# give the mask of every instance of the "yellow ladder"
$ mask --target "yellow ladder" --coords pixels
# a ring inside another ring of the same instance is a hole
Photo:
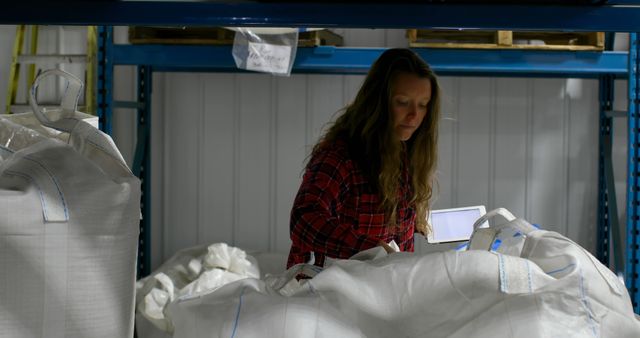
[[[27,83],[27,90],[31,87],[36,75],[36,64],[40,62],[63,63],[86,63],[85,96],[85,105],[83,112],[95,114],[96,110],[96,97],[95,93],[96,87],[95,75],[97,71],[97,26],[88,26],[87,37],[87,55],[82,55],[78,54],[72,55],[37,54],[38,34],[38,26],[30,26],[31,40],[30,38],[29,54],[22,54],[25,41],[25,36],[27,29],[27,25],[19,25],[16,29],[16,35],[13,48],[12,61],[9,74],[9,81],[5,112],[8,114],[16,112],[21,107],[28,110],[28,104],[17,105],[16,102],[21,64],[28,64]]]

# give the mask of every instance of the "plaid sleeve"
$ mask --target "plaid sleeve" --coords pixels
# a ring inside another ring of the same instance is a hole
[[[338,215],[343,208],[341,196],[349,189],[349,177],[352,171],[347,161],[337,153],[331,151],[315,155],[306,170],[301,186],[296,197],[292,211],[290,228],[292,241],[300,246],[303,251],[311,251],[331,257],[346,258],[358,252],[378,245],[378,240],[356,233],[350,224],[341,223]]]

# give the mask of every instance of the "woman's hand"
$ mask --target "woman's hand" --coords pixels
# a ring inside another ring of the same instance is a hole
[[[388,254],[398,252],[395,250],[388,244],[384,241],[382,240],[381,239],[378,243],[379,246],[383,247]]]

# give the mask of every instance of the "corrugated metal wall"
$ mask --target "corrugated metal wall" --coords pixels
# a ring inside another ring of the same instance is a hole
[[[154,75],[153,87],[152,181],[153,267],[181,248],[199,244],[223,241],[250,250],[289,251],[288,224],[291,204],[299,184],[306,156],[323,128],[354,95],[364,77],[349,75],[294,75],[288,78],[257,74],[201,74],[168,73]],[[442,208],[481,204],[488,208],[503,207],[545,228],[566,234],[590,250],[594,251],[597,204],[598,90],[596,80],[510,78],[441,77],[444,99],[440,134],[439,191],[435,207]],[[403,30],[341,30],[347,44],[355,46],[406,46]],[[135,116],[132,110],[116,110],[114,137],[126,158],[132,158],[135,138]],[[619,198],[624,198],[625,132],[624,120],[616,122],[616,178]],[[132,99],[135,92],[135,77],[131,67],[117,67],[114,94],[117,99]],[[625,82],[619,82],[617,88],[617,109],[626,109]],[[441,249],[419,240],[415,249],[422,252]],[[121,42],[126,34],[120,29],[116,35]]]
[[[162,211],[163,234],[162,249],[165,257],[183,247],[200,243],[224,241],[247,249],[288,251],[288,215],[309,148],[320,135],[320,130],[351,97],[362,79],[358,76],[317,76],[295,75],[290,78],[277,78],[261,75],[171,74],[164,77],[163,184],[164,189]],[[440,138],[439,191],[436,208],[484,204],[489,208],[503,207],[544,227],[568,235],[589,248],[594,248],[597,180],[597,83],[593,81],[578,82],[556,79],[441,78],[445,96]],[[427,249],[422,242],[417,248]]]

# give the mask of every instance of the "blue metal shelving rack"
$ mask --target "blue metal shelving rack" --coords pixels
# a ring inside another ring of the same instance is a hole
[[[629,48],[628,101],[628,122],[627,197],[626,229],[627,235],[625,269],[625,282],[631,296],[635,312],[640,314],[640,280],[639,275],[640,269],[640,178],[640,107],[640,79],[638,75],[640,64],[640,35],[632,32],[629,39]]]
[[[580,52],[417,50],[442,75],[462,75],[583,77],[598,78],[600,85],[600,122],[598,258],[609,265],[613,248],[614,269],[624,275],[636,313],[640,313],[640,180],[640,85],[638,76],[640,41],[636,32],[640,32],[640,0],[585,1],[585,5],[552,5],[545,1],[529,0],[530,4],[508,5],[468,4],[452,4],[437,2],[386,4],[339,3],[251,2],[222,3],[218,2],[90,1],[63,1],[47,2],[26,0],[4,4],[5,10],[0,12],[0,23],[10,24],[123,25],[309,27],[370,28],[441,28],[631,32],[629,53],[604,52],[600,53]],[[143,180],[143,219],[141,226],[139,272],[141,276],[149,273],[149,224],[148,157],[151,80],[154,71],[207,71],[236,72],[228,47],[190,46],[126,46],[112,44],[111,27],[101,27],[100,32],[98,100],[101,128],[110,133],[112,101],[111,92],[114,65],[138,65],[138,102],[128,105],[138,110],[139,141],[133,168]],[[616,216],[611,157],[612,118],[621,114],[612,111],[613,81],[619,78],[628,78],[628,111],[621,115],[628,117],[628,171],[625,257],[615,251],[620,249]],[[382,50],[320,47],[300,49],[294,68],[294,72],[347,74],[364,72]]]

